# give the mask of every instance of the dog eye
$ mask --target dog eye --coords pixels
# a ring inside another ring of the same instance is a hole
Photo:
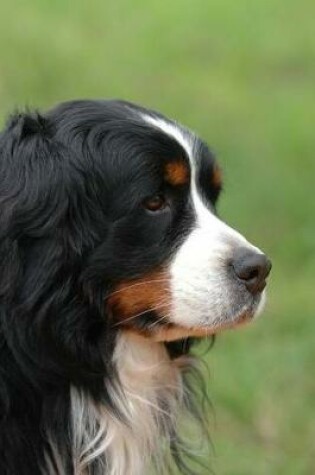
[[[144,200],[143,203],[144,208],[149,211],[153,213],[157,212],[162,211],[168,207],[168,203],[166,199],[163,195],[159,194],[158,194]]]

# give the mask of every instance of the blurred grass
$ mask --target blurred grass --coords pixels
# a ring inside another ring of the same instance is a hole
[[[218,475],[310,475],[315,473],[315,305],[314,300],[315,278],[315,135],[315,38],[314,29],[315,3],[310,0],[194,0],[175,0],[171,2],[130,0],[76,2],[39,0],[14,1],[0,5],[0,107],[2,116],[22,105],[46,107],[65,99],[84,97],[120,97],[158,109],[197,130],[217,151],[225,172],[226,192],[221,201],[221,215],[272,256],[274,267],[270,283],[269,301],[264,318],[242,331],[223,334],[208,358],[212,373],[209,389],[216,411],[216,422],[212,430],[216,452],[210,462]]]

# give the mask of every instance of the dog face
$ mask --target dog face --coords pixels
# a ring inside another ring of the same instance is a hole
[[[202,336],[214,333],[223,328],[231,327],[251,318],[262,309],[264,302],[264,289],[271,266],[270,262],[259,249],[250,244],[242,235],[228,226],[217,217],[215,207],[221,188],[221,173],[213,155],[205,144],[191,132],[172,122],[143,113],[142,117],[145,122],[176,141],[182,148],[178,157],[171,157],[166,161],[162,186],[144,205],[153,221],[161,218],[169,220],[166,234],[172,229],[178,231],[167,245],[163,237],[170,259],[162,264],[162,271],[155,270],[138,280],[120,285],[114,298],[126,310],[124,323],[135,327],[140,316],[144,331],[157,340],[170,340],[191,336]],[[164,186],[167,182],[175,196],[167,195]],[[182,195],[182,206],[177,204],[175,197]],[[175,221],[173,216],[179,216],[179,221]]]
[[[138,332],[159,341],[168,341],[191,336],[203,336],[237,324],[254,316],[263,302],[265,281],[270,269],[270,263],[263,253],[217,217],[216,204],[221,188],[221,173],[213,155],[205,143],[190,131],[158,114],[127,103],[115,101],[78,101],[60,105],[40,119],[24,117],[19,126],[18,139],[20,149],[24,151],[24,166],[32,182],[32,193],[23,201],[32,200],[32,213],[25,209],[27,223],[22,232],[21,240],[28,243],[28,254],[32,259],[26,258],[25,268],[40,266],[39,252],[49,253],[49,245],[65,269],[76,269],[69,278],[73,283],[72,290],[90,300],[101,294],[104,316],[116,328]],[[13,179],[23,181],[23,173]],[[10,130],[18,127],[15,123]]]

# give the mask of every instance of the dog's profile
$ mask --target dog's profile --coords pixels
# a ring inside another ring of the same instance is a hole
[[[262,305],[270,262],[263,253],[216,216],[216,203],[221,187],[220,170],[211,151],[194,133],[157,113],[123,101],[75,101],[62,104],[44,114],[34,112],[18,113],[10,118],[0,136],[0,475],[147,475],[154,465],[162,473],[169,473],[168,462],[173,456],[182,473],[199,473],[185,466],[190,447],[182,446],[178,422],[185,410],[189,413],[193,403],[187,389],[187,375],[194,362],[189,352],[195,340],[252,319]]]

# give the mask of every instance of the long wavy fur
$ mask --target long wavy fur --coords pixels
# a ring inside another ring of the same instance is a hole
[[[196,418],[207,433],[206,409],[200,412],[200,405],[192,404],[199,378],[191,382],[191,370],[197,375],[195,362],[189,355],[191,343],[157,344],[149,359],[145,353],[149,350],[136,341],[128,342],[113,325],[110,314],[106,315],[106,298],[111,289],[107,278],[119,268],[124,269],[124,257],[115,262],[106,217],[101,206],[96,205],[105,191],[98,177],[104,172],[98,160],[89,161],[92,138],[87,135],[84,143],[86,163],[56,134],[53,121],[34,113],[14,115],[0,136],[0,471],[4,475],[72,474],[77,475],[140,475],[144,462],[155,462],[160,473],[170,473],[173,458],[181,473],[192,475],[198,472],[198,459],[178,436],[178,427],[173,418],[183,411]],[[158,380],[153,381],[147,362],[161,366]],[[142,374],[138,392],[127,372]],[[88,173],[93,173],[93,179],[87,180]],[[192,469],[191,459],[197,460]]]

